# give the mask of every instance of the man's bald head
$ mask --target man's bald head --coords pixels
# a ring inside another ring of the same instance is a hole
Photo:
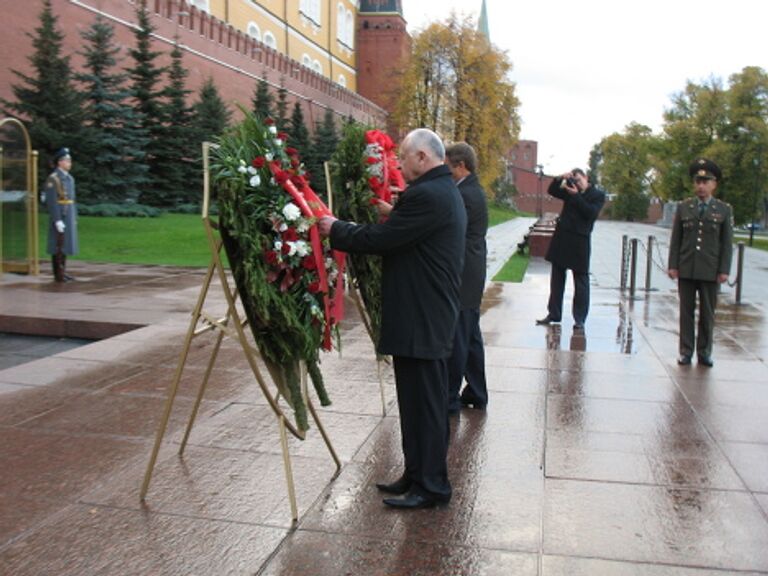
[[[400,159],[402,171],[406,181],[411,182],[430,170],[444,163],[445,155],[445,148],[441,139],[435,132],[425,128],[420,128],[412,131],[406,136],[401,145],[400,152]]]

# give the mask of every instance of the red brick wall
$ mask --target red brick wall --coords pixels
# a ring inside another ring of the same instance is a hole
[[[350,116],[376,126],[385,126],[387,115],[384,109],[354,92],[347,90],[254,40],[224,23],[177,0],[148,0],[148,6],[152,14],[152,24],[156,27],[154,49],[165,53],[159,60],[160,65],[168,63],[174,37],[177,33],[184,52],[183,61],[189,73],[186,86],[193,91],[192,98],[196,99],[198,90],[207,77],[212,77],[223,99],[236,110],[235,102],[249,109],[258,78],[265,76],[272,85],[279,86],[282,78],[292,103],[298,99],[303,103],[306,123],[311,130],[322,118],[326,107],[330,107],[341,117]],[[122,48],[120,66],[128,66],[131,62],[126,50],[136,45],[131,27],[135,21],[134,2],[125,0],[52,0],[53,9],[59,20],[59,28],[65,33],[64,54],[71,54],[73,67],[79,69],[83,59],[75,53],[82,48],[80,32],[88,28],[95,18],[98,10],[106,13],[115,29],[115,40]],[[10,84],[19,82],[11,68],[28,74],[31,70],[27,58],[32,52],[32,41],[24,33],[32,33],[38,25],[42,2],[32,1],[3,11],[3,31],[0,42],[0,98],[13,99]],[[172,18],[180,9],[188,11],[190,16]]]

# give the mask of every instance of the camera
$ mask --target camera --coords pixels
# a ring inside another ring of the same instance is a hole
[[[578,188],[576,179],[572,177],[567,177],[561,181],[561,188],[571,187],[572,188]]]

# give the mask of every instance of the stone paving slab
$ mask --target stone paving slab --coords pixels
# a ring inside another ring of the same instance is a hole
[[[334,404],[318,410],[343,464],[339,475],[319,434],[312,428],[304,442],[289,437],[300,522],[292,528],[277,423],[236,346],[226,339],[184,455],[178,456],[179,443],[215,340],[210,334],[195,340],[145,504],[137,498],[158,422],[203,275],[201,270],[72,263],[80,281],[58,287],[47,277],[29,278],[6,274],[0,280],[0,319],[46,319],[52,291],[60,304],[54,316],[65,326],[93,320],[106,324],[139,327],[108,339],[0,371],[0,575],[238,574],[337,576],[341,574],[707,576],[726,574],[768,574],[768,384],[766,315],[768,255],[748,250],[743,305],[735,306],[733,288],[725,287],[718,311],[714,369],[676,366],[677,300],[674,285],[653,267],[653,291],[638,290],[633,300],[619,292],[621,235],[656,236],[662,248],[669,231],[642,225],[598,222],[595,232],[592,307],[585,334],[575,333],[569,317],[559,326],[535,327],[534,319],[544,314],[548,287],[548,264],[534,259],[523,284],[488,284],[481,323],[486,339],[490,403],[487,411],[464,410],[453,422],[448,465],[455,492],[450,506],[411,513],[386,509],[373,483],[398,476],[402,465],[391,365],[379,365],[353,305],[342,327],[343,352],[324,355],[322,367]],[[493,266],[500,266],[531,223],[523,219],[492,230]],[[384,383],[386,415],[382,414],[379,374]],[[214,295],[210,305],[221,314],[223,299]]]

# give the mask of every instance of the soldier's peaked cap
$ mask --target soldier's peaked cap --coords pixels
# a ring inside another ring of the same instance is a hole
[[[710,160],[705,158],[698,158],[693,162],[692,162],[689,168],[689,173],[692,178],[701,178],[714,179],[720,182],[722,175],[721,170],[717,164]]]
[[[53,157],[53,162],[57,162],[63,158],[67,157],[71,157],[70,151],[68,147],[63,147],[56,152]]]

